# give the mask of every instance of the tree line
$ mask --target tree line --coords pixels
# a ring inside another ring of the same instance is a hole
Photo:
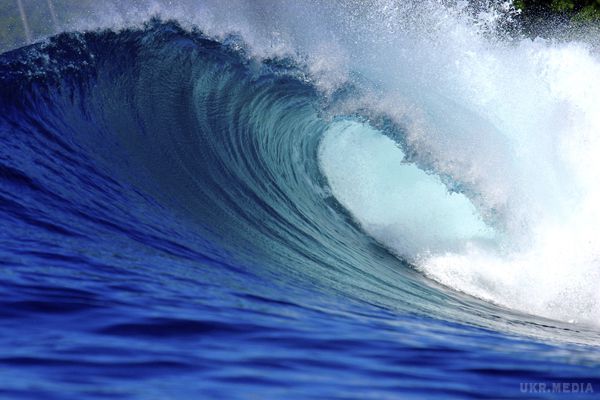
[[[536,15],[541,16],[553,14],[562,14],[567,17],[583,20],[590,19],[600,19],[600,0],[515,0],[513,4],[526,15],[534,16]]]

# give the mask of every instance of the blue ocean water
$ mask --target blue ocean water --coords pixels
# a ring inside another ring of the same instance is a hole
[[[333,191],[321,167],[319,149],[327,132],[342,120],[398,139],[406,133],[384,116],[362,109],[343,114],[338,106],[361,91],[350,83],[327,95],[313,83],[306,67],[289,58],[252,58],[239,35],[217,40],[173,22],[154,20],[136,28],[63,34],[0,56],[0,350],[0,397],[19,399],[141,398],[146,399],[212,398],[268,399],[293,398],[351,399],[468,398],[594,398],[600,391],[599,332],[594,326],[545,318],[473,297],[431,280],[358,221]]]

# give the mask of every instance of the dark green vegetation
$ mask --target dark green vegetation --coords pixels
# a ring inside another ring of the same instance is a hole
[[[522,9],[524,13],[529,14],[536,13],[541,14],[560,13],[567,14],[569,17],[579,19],[600,19],[600,0],[515,0],[514,4],[517,8]]]
[[[513,4],[520,12],[518,19],[521,32],[530,37],[546,36],[561,37],[568,39],[576,39],[580,33],[589,38],[598,37],[600,22],[600,0],[514,0]]]
[[[600,0],[515,0],[514,3],[516,7],[522,10],[523,14],[531,18],[535,18],[559,14],[573,21],[600,20]]]

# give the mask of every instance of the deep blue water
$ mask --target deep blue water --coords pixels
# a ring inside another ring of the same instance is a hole
[[[311,84],[302,67],[282,58],[258,62],[247,57],[238,37],[218,42],[170,23],[154,22],[142,29],[64,35],[0,55],[0,397],[10,399],[80,399],[123,398],[157,399],[214,398],[266,399],[295,398],[335,399],[480,398],[592,398],[600,393],[600,336],[594,329],[528,316],[478,300],[432,283],[366,235],[330,193],[316,155],[322,134],[332,122],[343,118],[368,120],[385,132],[386,122],[366,115],[327,115],[330,103],[357,90],[350,86],[325,99]],[[581,386],[561,386],[562,393],[542,392],[526,383],[576,383]]]

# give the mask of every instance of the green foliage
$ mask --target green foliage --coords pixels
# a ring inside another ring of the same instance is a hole
[[[589,5],[585,7],[575,14],[572,18],[574,22],[582,22],[589,21],[600,22],[600,6],[598,3],[595,5]]]
[[[562,16],[574,23],[581,24],[579,23],[600,22],[600,0],[514,0],[513,3],[516,8],[521,10],[525,18],[534,21],[538,21],[553,15]]]
[[[575,6],[574,1],[570,0],[553,0],[550,6],[554,11],[561,12],[570,12],[574,10]]]
[[[523,10],[525,7],[525,1],[523,0],[515,0],[513,3],[516,9]]]

